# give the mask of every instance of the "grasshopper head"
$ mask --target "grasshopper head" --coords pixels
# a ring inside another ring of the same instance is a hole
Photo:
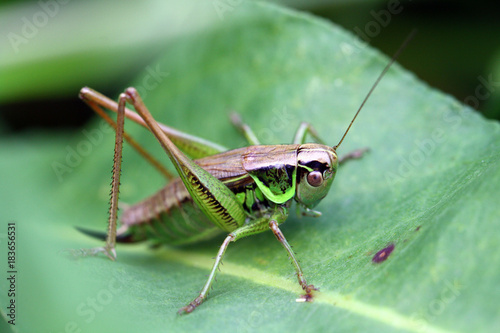
[[[338,165],[337,155],[335,149],[331,147],[319,144],[304,144],[299,147],[297,158],[298,157],[297,183],[296,192],[296,200],[308,208],[312,208],[318,204],[327,194],[333,181]]]

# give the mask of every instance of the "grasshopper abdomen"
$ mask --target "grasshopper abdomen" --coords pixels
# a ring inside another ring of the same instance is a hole
[[[211,223],[193,201],[180,178],[176,178],[163,188],[153,195],[142,201],[125,209],[120,219],[122,226],[120,231],[124,234],[128,234],[132,240],[136,242],[148,240],[171,245],[180,245],[187,244],[210,238],[222,232],[221,230]]]

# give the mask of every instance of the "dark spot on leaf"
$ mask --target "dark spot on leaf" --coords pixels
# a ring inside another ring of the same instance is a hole
[[[419,231],[421,227],[420,224],[415,230],[415,231]]]
[[[392,243],[380,251],[379,251],[373,256],[372,261],[375,263],[380,263],[386,260],[390,254],[391,254],[395,247],[396,246]]]

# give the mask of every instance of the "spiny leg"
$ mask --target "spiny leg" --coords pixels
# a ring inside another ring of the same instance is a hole
[[[287,252],[296,270],[298,281],[302,288],[306,293],[302,298],[296,301],[308,301],[312,300],[312,291],[319,290],[313,286],[315,285],[308,285],[305,279],[301,268],[298,261],[295,257],[295,255],[291,247],[288,243],[286,239],[280,229],[279,229],[277,221],[272,220],[269,222],[269,226],[278,240],[283,246]]]
[[[260,233],[269,229],[269,217],[262,217],[233,231],[227,236],[219,250],[215,262],[208,279],[199,295],[189,304],[178,311],[179,314],[190,313],[205,300],[207,296],[221,262],[226,249],[230,242],[234,242],[241,238],[255,234]],[[287,214],[284,210],[278,210],[272,215],[271,219],[278,221],[282,221],[286,220]]]
[[[113,260],[116,259],[116,252],[115,248],[116,244],[117,215],[118,211],[118,206],[119,190],[121,173],[122,153],[123,143],[124,121],[126,97],[124,94],[120,94],[117,118],[117,127],[115,141],[115,146],[113,170],[111,196],[109,214],[108,229],[106,243],[104,250],[107,255]]]
[[[230,242],[235,238],[233,234],[229,234],[224,241],[219,250],[216,257],[215,262],[211,271],[209,275],[208,279],[198,297],[197,297],[191,302],[186,306],[178,310],[178,314],[190,313],[198,306],[202,303],[207,296],[215,277],[218,268],[221,262],[225,252]]]
[[[231,112],[230,117],[230,119],[232,123],[243,135],[246,139],[249,144],[252,145],[260,145],[260,143],[256,136],[250,127],[250,126],[243,122],[240,115],[239,114],[235,112]]]
[[[117,114],[114,159],[112,173],[111,194],[106,242],[105,246],[101,247],[86,249],[82,249],[77,253],[82,256],[91,256],[103,253],[112,260],[116,260],[116,252],[115,248],[116,244],[118,203],[121,170],[123,142],[124,124],[124,114],[126,99],[125,95],[121,93],[119,100]]]
[[[173,179],[174,177],[163,165],[149,153],[134,139],[125,131],[123,131],[123,136],[128,143],[142,156],[154,167],[163,175],[169,180]],[[102,108],[86,95],[83,93],[81,93],[81,97],[84,101],[90,107],[102,118],[112,127],[117,131],[117,125],[102,109]],[[85,88],[81,90],[84,91]],[[92,95],[89,96],[92,97]]]

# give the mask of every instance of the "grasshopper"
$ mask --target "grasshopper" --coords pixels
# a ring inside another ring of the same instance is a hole
[[[109,123],[116,131],[111,195],[107,234],[103,235],[92,231],[80,229],[86,233],[106,240],[105,246],[80,250],[79,255],[96,255],[102,252],[112,260],[116,259],[116,242],[138,242],[148,240],[155,240],[171,245],[184,245],[208,239],[223,232],[228,233],[218,252],[207,281],[200,293],[193,301],[179,310],[179,314],[191,312],[206,299],[228,245],[244,237],[271,230],[287,252],[294,266],[298,281],[305,294],[297,301],[311,301],[317,288],[307,282],[293,251],[279,227],[287,219],[292,202],[296,201],[298,214],[318,217],[321,213],[312,209],[328,194],[340,162],[361,156],[363,151],[356,151],[342,158],[338,158],[337,151],[365,103],[381,79],[388,70],[413,35],[410,35],[383,70],[366,96],[337,145],[332,147],[319,143],[304,143],[308,134],[321,143],[316,130],[308,123],[301,123],[291,145],[261,145],[250,127],[236,114],[231,115],[232,122],[246,138],[250,146],[231,150],[197,137],[179,131],[155,121],[135,88],[128,88],[119,97],[118,103],[87,87],[81,89],[80,98]],[[156,193],[140,202],[125,209],[120,217],[121,226],[117,230],[118,210],[118,199],[123,142],[124,138],[171,181],[166,186]],[[124,121],[125,117],[147,128],[154,134],[175,167],[179,177],[175,178],[124,131]],[[117,112],[116,123],[104,112],[103,108]],[[136,112],[125,107],[127,102],[133,106]]]

